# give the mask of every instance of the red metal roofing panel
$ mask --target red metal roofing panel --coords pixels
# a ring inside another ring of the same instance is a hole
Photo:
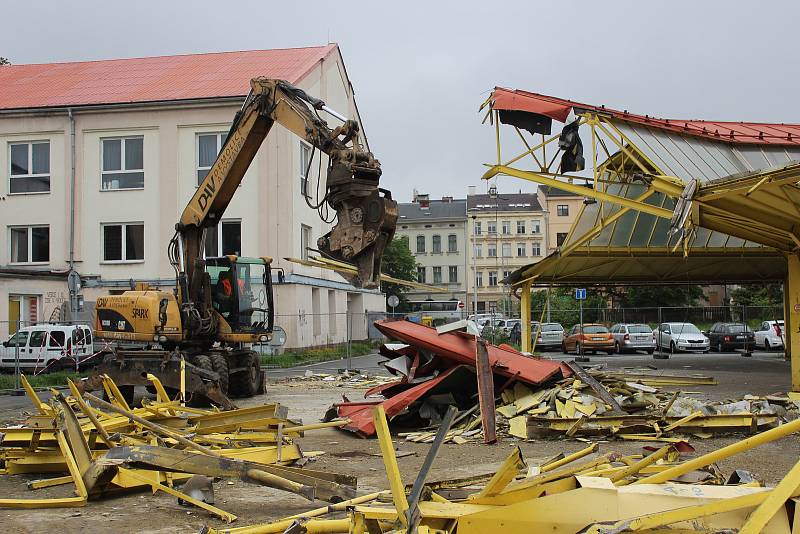
[[[244,96],[249,90],[249,79],[259,76],[281,79],[296,83],[318,63],[336,49],[337,45],[331,44],[326,46],[290,49],[261,50],[64,63],[1,66],[0,71],[0,109],[12,109],[151,102],[221,97]]]
[[[436,329],[409,321],[378,321],[374,323],[379,331],[391,339],[402,341],[413,346],[430,352],[442,358],[457,363],[475,366],[475,343],[474,338],[453,333],[438,334]],[[524,356],[518,352],[488,345],[490,367],[494,373],[508,378],[515,377],[519,380],[534,385],[542,383],[554,377],[562,378],[562,369],[558,361],[540,359]]]
[[[515,110],[536,113],[564,123],[573,107],[578,114],[582,109],[605,114],[616,119],[682,134],[706,138],[735,144],[800,145],[800,124],[736,122],[672,119],[663,119],[616,110],[600,106],[575,102],[551,96],[519,90],[513,90],[497,87],[493,93],[493,109],[504,110]]]

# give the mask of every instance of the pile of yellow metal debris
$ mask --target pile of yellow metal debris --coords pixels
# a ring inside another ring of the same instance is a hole
[[[616,372],[590,372],[570,362],[574,375],[544,388],[533,390],[524,384],[518,383],[502,392],[502,403],[497,409],[497,413],[508,420],[510,435],[524,439],[552,436],[563,437],[602,436],[633,440],[662,441],[684,441],[691,437],[707,438],[724,433],[750,433],[796,419],[798,415],[798,403],[787,396],[754,397],[749,395],[742,400],[705,402],[690,394],[659,391],[658,386],[693,386],[714,385],[715,381],[710,377],[657,375]]]
[[[292,439],[311,429],[342,425],[344,421],[303,426],[287,418],[287,409],[277,403],[229,411],[208,410],[188,407],[170,398],[156,377],[148,375],[156,394],[156,401],[144,401],[141,408],[131,409],[111,378],[102,378],[107,401],[85,392],[70,381],[71,397],[54,391],[49,403],[44,403],[23,377],[23,384],[38,413],[28,418],[23,424],[0,429],[0,472],[5,474],[40,473],[63,473],[67,475],[28,483],[30,490],[73,483],[77,496],[57,499],[0,499],[0,507],[31,508],[82,506],[89,500],[125,490],[148,489],[164,491],[210,512],[229,522],[236,517],[214,506],[209,477],[231,477],[299,494],[309,499],[320,499],[334,502],[355,496],[356,477],[321,472],[290,465],[300,463],[314,454],[304,455]],[[178,491],[173,485],[184,482],[192,490]]]
[[[427,475],[455,415],[455,409],[447,413],[415,482],[409,487],[403,484],[382,406],[375,406],[373,415],[391,491],[374,493],[286,518],[274,523],[229,529],[203,529],[219,534],[332,533],[366,534],[393,532],[397,533],[526,534],[538,532],[616,534],[626,532],[659,533],[722,532],[786,534],[800,532],[800,507],[796,507],[796,498],[800,493],[800,462],[773,488],[764,487],[745,472],[738,471],[726,480],[713,465],[717,462],[800,430],[800,419],[682,463],[671,443],[645,456],[625,456],[612,453],[599,454],[597,444],[566,457],[555,458],[536,466],[526,466],[519,449],[515,449],[496,472],[467,479],[428,483]],[[336,514],[339,518],[323,519]]]

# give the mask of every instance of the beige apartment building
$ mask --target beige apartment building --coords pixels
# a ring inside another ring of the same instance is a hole
[[[163,288],[175,287],[175,275],[167,257],[167,245],[174,233],[174,224],[224,142],[231,123],[249,89],[249,79],[258,76],[285,79],[317,97],[342,114],[360,121],[351,85],[337,44],[317,47],[52,64],[0,66],[0,250],[0,339],[6,339],[10,321],[48,321],[70,296],[65,279],[71,268],[81,276],[80,296],[89,303],[101,295],[129,289],[131,280],[141,280]],[[366,338],[365,311],[384,311],[384,298],[379,292],[358,290],[330,271],[285,262],[284,257],[304,257],[329,227],[307,203],[315,203],[319,168],[326,169],[326,158],[313,160],[308,184],[304,176],[312,148],[277,124],[260,149],[219,225],[207,233],[205,255],[269,256],[275,258],[274,267],[284,270],[285,282],[275,284],[276,324],[286,329],[288,347],[319,345],[344,341],[348,333],[347,315],[352,314],[352,338]],[[338,120],[326,117],[333,128]]]
[[[537,191],[537,195],[542,207],[546,213],[548,242],[547,255],[556,251],[564,242],[583,205],[584,197],[548,186],[540,185]]]
[[[397,204],[399,216],[396,237],[407,237],[410,249],[417,263],[417,281],[442,288],[446,292],[435,292],[412,288],[406,295],[413,311],[420,310],[426,301],[443,301],[440,306],[434,306],[435,311],[452,311],[457,313],[457,302],[466,302],[466,296],[468,272],[467,267],[467,229],[466,200],[445,197],[440,200],[431,200],[428,195],[415,192],[413,202]]]
[[[515,302],[510,299],[507,289],[501,282],[514,270],[537,261],[546,255],[548,248],[548,238],[546,213],[540,204],[536,194],[522,193],[497,193],[488,194],[468,194],[467,199],[467,216],[470,227],[468,254],[469,269],[473,275],[469,279],[467,310],[481,313],[495,310],[506,315],[512,315]],[[477,302],[473,295],[477,286]]]

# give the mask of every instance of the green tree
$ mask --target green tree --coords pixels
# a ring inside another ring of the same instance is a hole
[[[783,302],[783,288],[781,283],[767,283],[765,284],[751,284],[743,285],[735,289],[731,293],[731,297],[732,303],[736,305],[755,306],[780,306]]]
[[[416,281],[417,271],[417,264],[413,255],[410,250],[408,236],[403,236],[394,239],[385,249],[382,261],[382,272],[397,279],[412,281]],[[395,295],[400,299],[400,303],[398,311],[405,311],[407,302],[407,299],[404,294],[410,289],[408,286],[386,282],[381,282],[381,290],[386,296]]]
[[[0,56],[0,65],[6,65],[10,64],[10,62],[7,58]]]
[[[685,306],[695,305],[703,294],[702,287],[698,285],[683,285],[665,286],[652,285],[648,286],[633,286],[627,289],[621,297],[622,305],[626,307],[662,307]]]

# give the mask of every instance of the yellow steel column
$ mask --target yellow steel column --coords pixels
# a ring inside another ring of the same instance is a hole
[[[789,254],[787,258],[787,277],[784,286],[785,342],[786,357],[791,359],[791,371],[792,391],[800,393],[800,257],[796,254]]]
[[[520,304],[521,314],[521,350],[525,352],[531,352],[531,283],[527,282],[522,285],[521,292],[521,300]]]

